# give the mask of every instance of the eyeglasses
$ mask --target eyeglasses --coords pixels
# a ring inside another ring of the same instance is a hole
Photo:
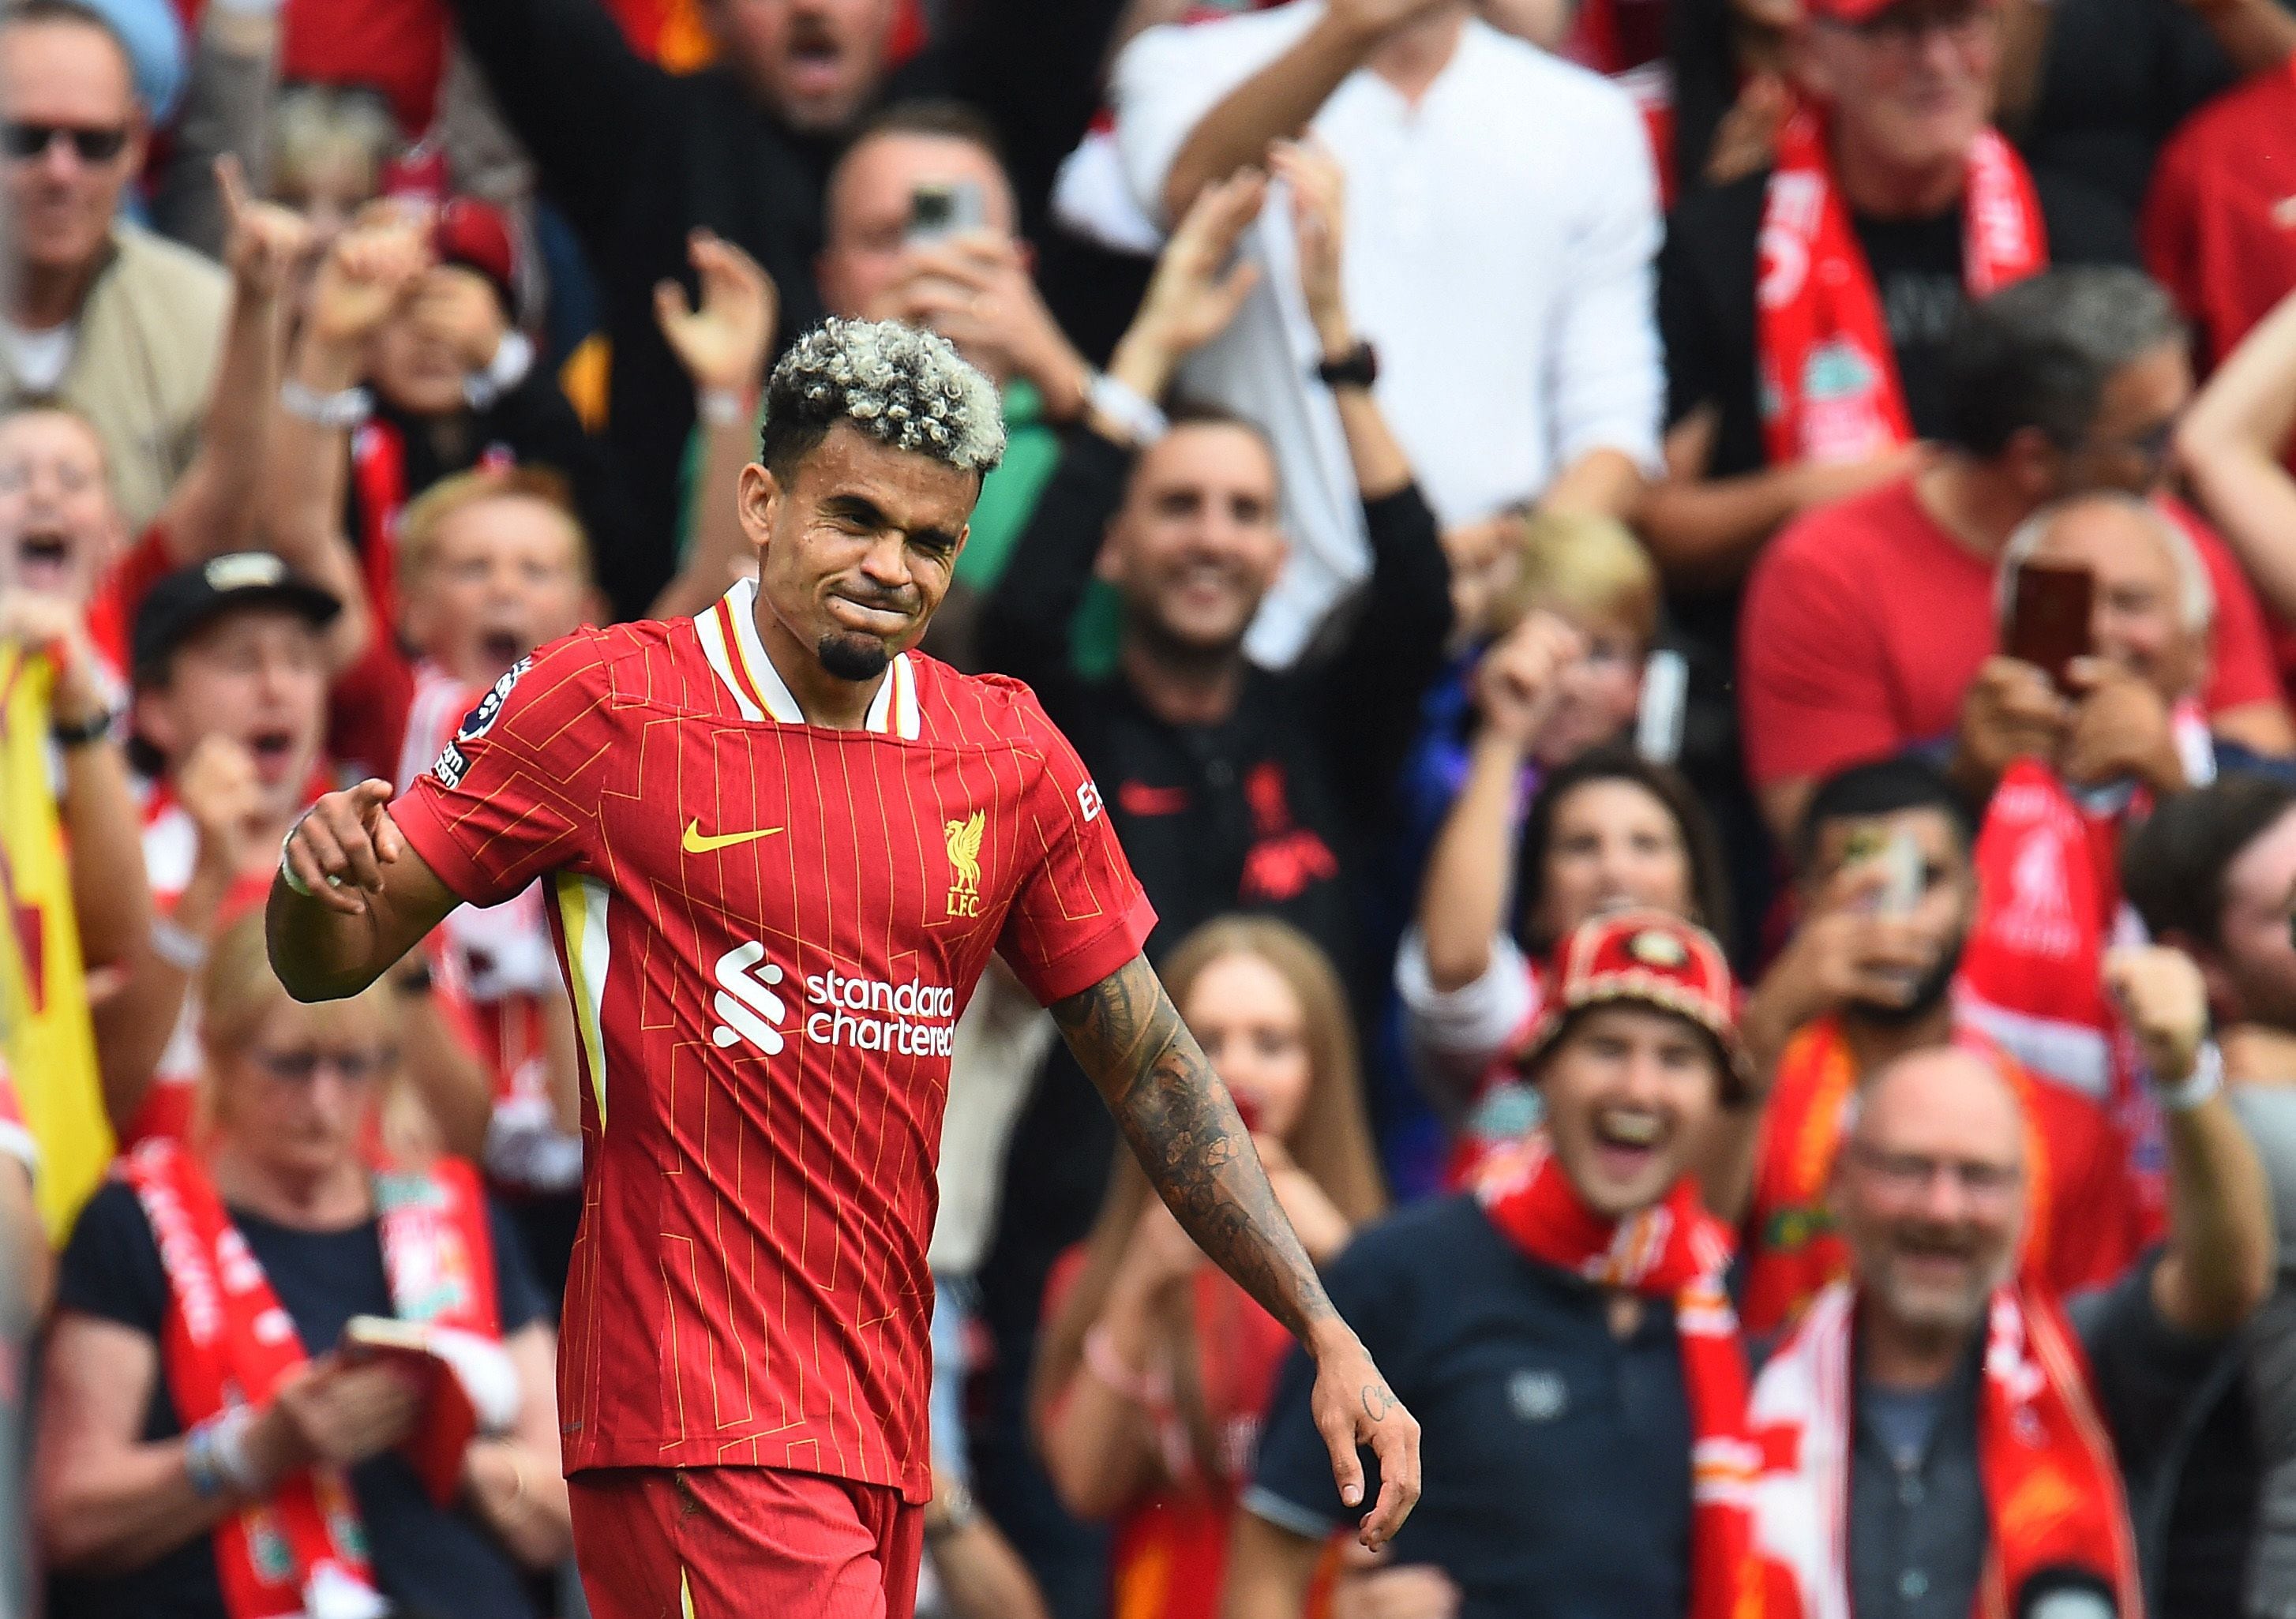
[[[2077,447],[2095,454],[2124,455],[2133,457],[2145,468],[2151,478],[2155,480],[2169,462],[2178,420],[2172,415],[2130,437],[2110,440],[2087,439]]]
[[[80,127],[9,121],[0,124],[0,144],[10,157],[20,160],[36,159],[46,154],[58,138],[69,140],[81,162],[94,165],[110,162],[122,151],[129,134],[126,127]]]
[[[1907,4],[1896,4],[1866,21],[1848,25],[1848,31],[1869,44],[1896,50],[1910,50],[1920,41],[1936,34],[1961,42],[1969,38],[1991,17],[1990,8],[1980,4],[1951,5],[1931,9]]]
[[[333,1071],[348,1086],[363,1086],[390,1068],[397,1054],[386,1048],[369,1051],[258,1051],[251,1055],[255,1065],[281,1083],[308,1085],[323,1068]]]
[[[1940,1175],[1953,1178],[1962,1194],[1973,1203],[1998,1203],[2015,1196],[2022,1179],[2017,1167],[1970,1160],[1947,1160],[1917,1154],[1888,1153],[1860,1143],[1851,1143],[1854,1155],[1892,1192],[1911,1197],[1927,1191]]]

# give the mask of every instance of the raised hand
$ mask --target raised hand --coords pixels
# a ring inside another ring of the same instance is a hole
[[[215,173],[226,218],[224,263],[243,294],[267,300],[282,297],[312,247],[314,237],[309,223],[293,210],[252,197],[235,154],[225,153],[215,160]]]
[[[690,306],[682,287],[671,280],[658,282],[653,293],[656,318],[663,336],[698,390],[754,395],[760,386],[779,314],[777,290],[767,272],[742,249],[704,229],[689,235],[688,258],[701,285],[700,307]]]
[[[1553,711],[1559,696],[1563,670],[1586,654],[1585,638],[1562,619],[1547,612],[1532,612],[1484,653],[1474,672],[1475,694],[1485,726],[1520,747],[1529,748]]]
[[[1125,342],[1152,348],[1170,364],[1224,331],[1258,282],[1258,267],[1248,262],[1231,262],[1245,229],[1259,214],[1266,198],[1267,176],[1256,170],[1245,170],[1202,189],[1167,242]]]
[[[906,249],[903,273],[885,294],[889,317],[929,327],[949,339],[967,359],[999,380],[1022,377],[1037,387],[1055,415],[1065,420],[1081,412],[1090,372],[1042,300],[1021,244],[1003,233],[983,229]]]
[[[414,292],[411,306],[414,321],[444,339],[467,372],[485,372],[491,365],[511,325],[497,291],[483,275],[460,266],[437,266],[422,275]]]
[[[2091,785],[2134,778],[2164,794],[2180,791],[2187,786],[2168,705],[2150,682],[2100,658],[2076,658],[2067,672],[2069,680],[2082,694],[2073,710],[2059,761],[2062,774],[2076,784]]]
[[[1269,152],[1270,173],[1285,183],[1291,191],[1301,290],[1310,316],[1328,354],[1354,341],[1344,305],[1342,276],[1345,177],[1340,164],[1325,147],[1312,140],[1279,143]]]
[[[2163,945],[2119,948],[2107,956],[2103,972],[2104,985],[2120,1007],[2155,1083],[2174,1085],[2192,1075],[2208,1027],[2207,992],[2200,968],[2184,953]]]
[[[249,856],[245,829],[260,808],[260,788],[254,757],[242,743],[220,734],[210,734],[198,742],[176,774],[176,797],[199,831],[197,863],[216,877],[235,878]]]
[[[431,266],[433,257],[425,220],[396,210],[379,213],[341,233],[321,263],[313,288],[306,328],[313,340],[346,346],[360,342],[393,311],[418,278]]]
[[[383,868],[399,860],[406,846],[386,810],[394,790],[389,782],[371,778],[344,790],[325,794],[296,822],[284,845],[282,859],[291,884],[332,909],[348,915],[365,914],[384,887]]]
[[[62,724],[77,726],[94,721],[108,709],[98,658],[86,632],[83,616],[72,603],[61,597],[16,591],[0,593],[0,642],[12,642],[28,650],[44,652],[54,666],[55,678],[50,699],[53,718]]]

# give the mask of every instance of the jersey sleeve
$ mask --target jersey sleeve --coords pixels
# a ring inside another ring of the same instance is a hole
[[[604,793],[609,737],[605,675],[590,634],[581,633],[518,662],[470,712],[427,773],[390,805],[391,816],[406,840],[460,899],[483,908],[510,899],[543,871],[580,864],[595,851],[598,805]]]
[[[1022,691],[1016,695],[1016,718],[1043,763],[1024,806],[1022,859],[1029,863],[1020,878],[997,948],[1039,1002],[1048,1005],[1100,982],[1137,954],[1155,924],[1155,913],[1123,853],[1098,790],[1070,742],[1051,723],[1032,696]]]

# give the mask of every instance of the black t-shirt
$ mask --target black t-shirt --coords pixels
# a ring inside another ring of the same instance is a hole
[[[1707,403],[1718,408],[1718,430],[1710,476],[1720,478],[1754,471],[1767,463],[1757,397],[1755,290],[1758,240],[1768,176],[1767,171],[1686,197],[1671,214],[1659,262],[1659,312],[1668,364],[1668,421],[1671,425]],[[1940,430],[1945,407],[1938,372],[1946,333],[1963,302],[1963,212],[1958,205],[1931,219],[1880,221],[1853,217],[1853,225],[1875,280],[1915,432],[1931,437]],[[2079,182],[2036,169],[2033,176],[2052,264],[2139,264],[2129,213],[2104,194]]]
[[[434,1507],[409,1464],[393,1451],[362,1463],[350,1473],[377,1583],[403,1613],[444,1619],[526,1619],[536,1613],[518,1566],[473,1516]],[[335,1231],[303,1232],[233,1209],[232,1217],[296,1327],[306,1351],[316,1356],[334,1345],[352,1316],[394,1313],[376,1221]],[[81,1214],[61,1259],[57,1306],[122,1324],[160,1341],[170,1295],[159,1249],[135,1193],[122,1182],[100,1189]],[[57,1577],[50,1584],[50,1619],[224,1619],[225,1609],[209,1537],[202,1536],[139,1570],[112,1577]],[[546,1307],[500,1209],[489,1207],[499,1317],[505,1336],[545,1317]],[[142,1438],[154,1443],[183,1432],[162,1370],[147,1408]]]
[[[1494,1228],[1472,1198],[1455,1197],[1408,1207],[1362,1232],[1332,1266],[1326,1280],[1332,1298],[1423,1427],[1424,1495],[1394,1542],[1395,1562],[1439,1566],[1462,1589],[1461,1619],[1572,1619],[1596,1615],[1678,1619],[1688,1608],[1692,1429],[1672,1307],[1654,1303],[1628,1339],[1612,1335],[1603,1293],[1578,1278],[1528,1259]],[[1313,1365],[1296,1350],[1284,1367],[1269,1408],[1248,1509],[1308,1537],[1353,1521],[1332,1480],[1329,1455],[1308,1411]],[[1365,1498],[1376,1499],[1374,1468]]]
[[[2030,160],[2100,189],[2133,212],[2140,208],[2158,151],[2176,127],[2200,105],[2235,82],[2231,65],[2192,5],[2150,0],[2054,0],[2038,96],[2019,142]]]

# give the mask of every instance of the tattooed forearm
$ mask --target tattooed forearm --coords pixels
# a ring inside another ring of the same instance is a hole
[[[1051,1010],[1078,1060],[1100,1089],[1152,1182],[1200,1247],[1299,1337],[1334,1313],[1314,1269],[1279,1206],[1240,1115],[1144,957],[1135,961],[1089,989],[1055,1004]]]

